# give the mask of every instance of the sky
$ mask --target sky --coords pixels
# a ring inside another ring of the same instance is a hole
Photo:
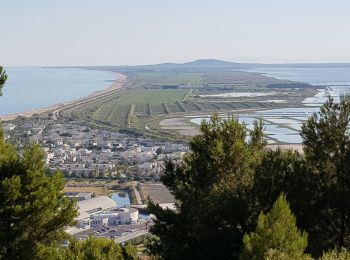
[[[288,62],[350,62],[350,0],[191,0],[49,0],[0,0],[0,21],[1,25],[0,52],[0,64],[5,66],[124,65],[153,64],[167,62],[185,62],[203,58],[212,58],[238,62],[262,62],[267,63]]]

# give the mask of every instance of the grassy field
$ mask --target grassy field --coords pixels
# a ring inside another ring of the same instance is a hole
[[[313,90],[272,89],[267,88],[268,84],[281,81],[267,77],[262,75],[228,71],[224,72],[209,72],[165,71],[139,71],[126,74],[129,81],[125,88],[108,96],[93,101],[83,106],[63,111],[62,116],[78,119],[94,127],[101,127],[115,130],[122,129],[129,129],[136,132],[163,138],[181,138],[176,131],[164,130],[157,126],[160,121],[171,116],[176,117],[180,115],[195,115],[199,113],[211,114],[215,112],[226,113],[247,109],[252,110],[271,109],[284,106],[273,102],[265,102],[272,98],[283,100],[285,99],[288,105],[299,105],[305,97],[315,95]],[[270,92],[269,96],[256,98],[242,97],[237,98],[208,96],[199,96],[203,94],[221,94],[235,91]],[[146,126],[151,126],[151,129],[145,130]]]
[[[107,195],[109,195],[110,191],[105,187],[92,187],[78,186],[74,187],[70,186],[65,186],[64,188],[64,192],[91,192],[95,193],[96,196]]]
[[[156,86],[164,86],[175,85],[186,84],[199,85],[203,84],[203,79],[204,73],[192,72],[177,72],[169,71],[171,72],[163,71],[153,71],[151,72],[136,72],[131,75],[134,81],[133,85],[137,88],[147,86],[145,87]]]
[[[148,104],[155,105],[159,105],[163,103],[170,103],[168,104],[174,103],[177,101],[181,101],[185,99],[192,90],[186,89],[172,89],[166,90],[160,89],[162,90],[156,89],[138,89],[123,97],[118,103],[120,104],[124,104],[128,105],[132,104],[137,105],[144,105]]]

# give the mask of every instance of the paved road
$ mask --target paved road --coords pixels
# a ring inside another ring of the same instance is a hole
[[[135,193],[136,201],[137,199],[137,204],[142,204],[141,194],[140,193],[137,188],[137,182],[133,182],[133,188]]]
[[[141,231],[136,231],[132,233],[125,235],[124,236],[115,238],[115,240],[114,241],[118,243],[122,243],[135,238],[143,235],[148,233],[148,230],[139,230]]]

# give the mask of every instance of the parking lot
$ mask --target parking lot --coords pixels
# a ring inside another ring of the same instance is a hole
[[[86,239],[90,236],[88,235],[93,235],[97,237],[109,238],[112,239],[121,238],[122,240],[123,236],[134,237],[129,235],[135,233],[141,233],[138,231],[147,231],[148,229],[149,222],[147,221],[143,221],[138,223],[126,225],[109,226],[97,227],[86,230],[75,235],[78,239],[82,240]]]

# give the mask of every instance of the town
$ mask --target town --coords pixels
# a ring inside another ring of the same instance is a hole
[[[40,143],[46,153],[46,161],[48,168],[52,171],[60,170],[66,178],[81,178],[118,179],[122,181],[159,181],[159,176],[163,161],[166,157],[176,160],[180,159],[184,152],[188,151],[188,146],[186,143],[155,140],[150,138],[115,132],[109,130],[97,129],[93,129],[74,120],[70,121],[66,119],[57,119],[51,116],[43,115],[28,118],[20,117],[12,121],[3,123],[6,141],[14,143],[19,148],[23,147],[30,142],[35,142]]]
[[[120,243],[143,236],[148,233],[149,228],[153,223],[146,209],[147,199],[152,199],[164,208],[174,208],[174,199],[165,186],[159,183],[163,160],[168,157],[176,161],[180,159],[184,152],[188,151],[188,145],[181,143],[162,141],[149,138],[100,129],[93,129],[76,121],[53,117],[52,114],[41,114],[29,118],[21,117],[3,124],[5,140],[20,149],[31,143],[39,143],[45,152],[47,168],[52,172],[61,171],[66,179],[65,192],[66,196],[76,201],[78,209],[77,224],[66,229],[66,232],[80,240],[85,240],[91,235],[113,239]]]

